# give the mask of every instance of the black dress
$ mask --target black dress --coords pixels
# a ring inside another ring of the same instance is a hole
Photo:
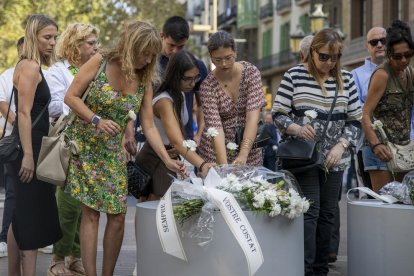
[[[13,174],[16,178],[15,195],[15,208],[13,213],[12,226],[13,232],[18,246],[20,250],[33,250],[53,244],[59,240],[62,236],[59,221],[55,193],[55,186],[37,179],[35,174],[30,183],[22,183],[18,175],[23,157],[23,153],[21,152],[18,159],[12,164],[13,170]],[[32,130],[32,143],[34,163],[36,167],[41,145],[42,137],[48,135],[49,125],[49,114],[47,108]],[[49,88],[41,70],[40,71],[42,79],[36,89],[31,115],[32,123],[48,103],[51,96]],[[16,115],[18,111],[18,93],[16,88],[14,88],[16,109]],[[18,132],[18,115],[14,125],[13,132]]]

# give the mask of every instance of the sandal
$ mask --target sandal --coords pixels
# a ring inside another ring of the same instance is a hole
[[[67,258],[66,267],[68,269],[76,276],[82,276],[86,275],[86,273],[83,266],[82,260],[79,258]]]
[[[47,276],[72,276],[76,275],[74,274],[65,267],[65,262],[64,260],[60,260],[58,261],[52,260],[48,270],[47,272]]]

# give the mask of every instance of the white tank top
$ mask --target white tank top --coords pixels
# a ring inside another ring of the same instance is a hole
[[[157,128],[163,141],[164,145],[168,145],[171,143],[170,142],[163,127],[161,120],[156,116],[154,116],[154,121],[155,125]],[[184,92],[182,92],[183,102],[181,110],[181,115],[182,125],[184,126],[188,123],[189,119],[189,115],[187,110]],[[173,102],[173,100],[170,95],[166,92],[163,92],[153,98],[152,103],[154,107],[155,103],[162,99],[166,98]]]

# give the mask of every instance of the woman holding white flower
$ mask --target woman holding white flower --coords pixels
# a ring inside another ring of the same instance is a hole
[[[372,75],[365,104],[363,110],[362,124],[366,138],[366,144],[362,149],[364,168],[369,173],[372,186],[374,191],[378,192],[384,185],[392,181],[395,176],[396,181],[401,181],[406,173],[397,173],[393,176],[388,169],[386,162],[389,162],[392,158],[391,152],[386,143],[372,125],[373,120],[377,120],[385,132],[388,140],[393,143],[401,145],[408,144],[410,140],[411,121],[414,93],[414,87],[413,83],[414,75],[413,70],[409,65],[411,57],[414,55],[414,43],[411,36],[410,27],[401,21],[397,20],[387,29],[386,44],[387,61],[378,67]]]
[[[215,164],[204,161],[195,151],[197,146],[195,142],[191,140],[184,140],[185,133],[184,128],[189,119],[185,101],[185,94],[192,91],[196,83],[200,78],[198,64],[194,56],[189,51],[181,50],[171,57],[166,70],[164,78],[152,101],[155,117],[154,116],[155,124],[160,133],[165,147],[169,149],[174,148],[176,152],[182,156],[197,168],[202,176],[206,176],[210,167]],[[152,177],[152,192],[148,198],[150,200],[156,200],[163,196],[170,186],[172,182],[172,178],[170,175],[174,173],[166,168],[151,146],[147,142],[138,154],[136,161],[142,168],[151,173]]]
[[[79,116],[67,130],[67,135],[78,144],[80,151],[79,156],[72,156],[69,166],[69,171],[64,190],[81,202],[82,216],[80,231],[81,253],[86,275],[97,275],[96,266],[98,228],[100,212],[107,214],[107,222],[104,237],[104,247],[102,275],[113,275],[115,266],[121,247],[124,231],[125,214],[127,210],[127,181],[126,158],[123,152],[123,132],[126,128],[132,134],[127,138],[133,140],[133,121],[126,119],[129,111],[140,112],[140,119],[147,138],[169,168],[178,172],[182,166],[179,162],[171,159],[162,144],[161,138],[154,124],[151,102],[152,98],[152,83],[156,70],[156,56],[161,50],[161,40],[158,31],[148,23],[137,21],[132,21],[126,23],[114,48],[103,51],[94,55],[88,62],[83,65],[74,79],[65,97],[65,103]],[[92,85],[85,103],[81,100],[81,96],[88,86]],[[95,81],[94,78],[103,63],[103,69]],[[135,154],[134,147],[129,147],[130,154]]]
[[[208,43],[208,50],[212,61],[216,67],[206,78],[203,82],[200,89],[205,123],[205,130],[212,128],[216,129],[218,133],[215,137],[208,135],[202,135],[199,150],[200,155],[206,160],[220,164],[234,163],[244,165],[260,166],[263,162],[262,149],[252,149],[253,143],[256,137],[257,127],[260,117],[260,111],[266,104],[262,90],[262,85],[260,71],[253,65],[244,61],[236,62],[236,50],[234,40],[230,34],[224,31],[219,31],[211,36]],[[238,154],[231,155],[232,150],[226,150],[226,145],[231,142],[235,142],[236,132],[236,127],[244,127],[243,139],[238,149]]]
[[[295,136],[310,140],[318,140],[322,142],[321,149],[325,158],[325,168],[315,167],[304,172],[294,173],[304,194],[311,203],[309,210],[304,216],[305,220],[305,275],[327,275],[330,239],[338,206],[338,198],[344,170],[349,163],[351,157],[349,147],[356,144],[360,131],[360,124],[361,110],[354,81],[350,73],[341,69],[340,59],[343,47],[341,37],[332,29],[324,29],[316,34],[310,46],[310,51],[305,64],[300,64],[290,69],[286,72],[278,89],[273,108],[275,123],[285,138],[289,136]],[[332,112],[331,120],[327,122],[328,115],[334,99],[336,89],[338,89],[338,96]],[[326,121],[327,125],[326,137],[321,137]]]

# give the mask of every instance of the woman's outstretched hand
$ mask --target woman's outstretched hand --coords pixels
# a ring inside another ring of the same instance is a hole
[[[187,178],[188,174],[186,167],[183,162],[179,160],[175,160],[170,158],[165,164],[168,169],[175,172],[180,175]]]

